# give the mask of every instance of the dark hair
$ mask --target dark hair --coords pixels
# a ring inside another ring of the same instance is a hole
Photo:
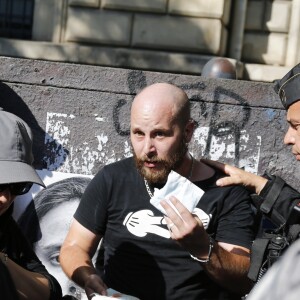
[[[66,202],[71,201],[75,198],[81,199],[85,190],[91,179],[86,177],[70,177],[51,184],[47,188],[40,191],[34,198],[26,208],[20,217],[18,223],[24,233],[32,244],[38,241],[41,237],[41,233],[40,229],[39,222],[51,209],[62,203]]]

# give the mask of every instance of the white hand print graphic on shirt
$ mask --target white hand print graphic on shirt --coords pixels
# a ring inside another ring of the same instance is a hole
[[[166,225],[164,217],[154,216],[154,213],[150,210],[140,210],[140,211],[128,213],[123,222],[123,225],[127,227],[128,231],[134,235],[140,237],[145,237],[149,233],[155,234],[165,238],[170,238],[170,233],[168,229],[161,227],[161,225]],[[194,208],[193,214],[199,218],[202,222],[205,229],[207,229],[211,218],[211,214],[207,215],[204,211],[198,208]]]
[[[139,210],[141,211],[133,212],[129,213],[124,220],[123,225],[127,227],[128,231],[134,235],[139,237],[143,237],[150,233],[158,235],[165,238],[170,238],[170,231],[165,228],[159,227],[162,225],[167,225],[163,217],[154,216],[154,213],[150,210]]]

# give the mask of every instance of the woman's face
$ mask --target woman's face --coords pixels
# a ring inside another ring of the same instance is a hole
[[[74,296],[78,299],[85,299],[85,292],[67,278],[60,266],[59,259],[59,254],[61,246],[66,236],[75,211],[79,204],[78,198],[70,201],[59,204],[48,212],[40,221],[40,226],[42,237],[34,246],[35,251],[37,255],[51,275],[52,275],[57,279],[61,286],[63,295],[69,294]],[[84,296],[81,297],[81,293],[84,293]]]
[[[0,192],[0,216],[4,214],[8,209],[14,200],[16,196],[11,194],[10,189],[8,188]]]

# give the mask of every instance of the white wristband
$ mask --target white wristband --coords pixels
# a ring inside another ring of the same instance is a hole
[[[211,260],[210,259],[212,252],[214,244],[214,240],[210,237],[209,236],[210,244],[209,242],[209,247],[208,254],[206,259],[200,259],[190,254],[191,258],[201,263],[207,263]]]

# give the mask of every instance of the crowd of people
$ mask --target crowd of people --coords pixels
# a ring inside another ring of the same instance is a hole
[[[33,184],[45,185],[33,167],[31,130],[25,122],[13,114],[0,110],[0,229],[0,286],[2,299],[70,299],[69,289],[60,285],[57,279],[61,276],[41,258],[48,256],[57,262],[75,289],[84,289],[87,299],[91,300],[95,295],[108,296],[111,290],[133,299],[149,300],[203,299],[245,299],[249,300],[272,299],[295,299],[300,286],[299,281],[288,281],[284,276],[286,270],[295,268],[299,263],[300,241],[296,241],[300,231],[300,194],[277,175],[259,176],[220,162],[193,158],[188,148],[196,125],[191,116],[189,98],[182,89],[170,83],[156,83],[146,87],[136,95],[132,103],[130,115],[130,138],[133,156],[104,166],[91,180],[73,180],[65,186],[49,186],[27,209],[18,224],[12,217],[15,196],[27,193]],[[292,228],[296,234],[284,254],[266,272],[258,283],[249,278],[249,271],[253,262],[253,247],[257,232],[256,216],[259,212],[273,222],[276,230],[286,233]],[[280,80],[275,83],[275,89],[287,113],[288,130],[283,143],[292,146],[292,153],[300,161],[300,64],[293,68]],[[62,239],[52,242],[46,233],[49,222],[59,215],[61,209],[73,218]],[[234,67],[222,61],[219,67],[226,66],[226,70],[216,69],[223,78],[236,78]],[[174,191],[180,183],[185,187],[191,183],[197,193],[188,188],[183,200]],[[161,199],[157,206],[150,201],[161,191],[168,191],[167,196]],[[204,69],[206,76],[214,76],[212,72]],[[194,202],[191,209],[187,208],[187,202]],[[93,257],[98,256],[96,264]],[[281,282],[287,282],[283,288]]]

